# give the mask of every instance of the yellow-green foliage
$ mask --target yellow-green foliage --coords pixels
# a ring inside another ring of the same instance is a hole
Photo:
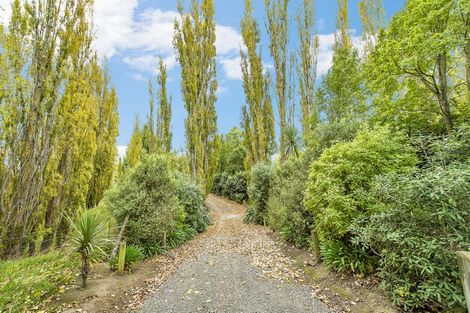
[[[64,291],[64,287],[75,279],[77,271],[78,259],[67,254],[56,252],[52,252],[45,255],[17,260],[7,261],[0,262],[0,309],[9,312],[23,312],[34,307],[49,297]]]
[[[352,142],[337,144],[325,150],[321,157],[312,164],[305,194],[305,204],[314,214],[316,228],[322,240],[339,240],[344,237],[351,222],[358,218],[372,214],[376,209],[369,194],[370,186],[374,177],[378,175],[398,172],[402,173],[411,171],[417,162],[416,156],[412,148],[407,144],[404,136],[400,133],[393,133],[385,128],[372,130],[366,129],[362,130]]]

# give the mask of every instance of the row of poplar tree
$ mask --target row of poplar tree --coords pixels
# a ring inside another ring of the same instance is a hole
[[[65,216],[73,213],[80,208],[96,206],[114,180],[117,151],[115,143],[118,132],[118,102],[115,90],[110,85],[107,70],[101,66],[92,45],[93,37],[91,20],[93,0],[52,0],[24,1],[14,0],[11,4],[12,14],[8,25],[0,26],[0,258],[12,257],[27,252],[32,253],[49,249],[52,245],[61,246],[69,229]]]
[[[463,0],[414,0],[406,2],[406,8],[395,16],[389,26],[385,28],[383,0],[363,0],[358,3],[363,32],[358,46],[353,44],[348,17],[348,0],[338,0],[338,8],[332,66],[321,82],[317,82],[317,65],[319,53],[319,37],[314,31],[314,0],[303,0],[295,20],[299,46],[294,47],[289,40],[291,21],[289,13],[289,0],[265,0],[266,28],[269,39],[269,51],[274,63],[273,74],[264,68],[260,44],[261,30],[253,14],[252,0],[245,0],[245,11],[240,23],[242,32],[241,67],[246,103],[242,108],[241,126],[247,153],[244,167],[248,169],[257,162],[268,161],[275,152],[279,152],[281,163],[290,153],[297,153],[301,137],[306,144],[314,135],[315,129],[321,124],[327,123],[372,121],[377,124],[387,124],[394,128],[407,130],[410,135],[421,133],[451,134],[456,124],[468,119],[470,95],[470,2]],[[210,191],[219,156],[220,139],[217,133],[217,118],[214,104],[217,90],[214,6],[212,0],[192,0],[188,13],[179,5],[180,18],[175,21],[174,44],[181,69],[181,89],[188,116],[185,123],[189,166],[192,177],[205,187],[206,192]],[[278,145],[276,142],[273,97],[276,103],[280,134]],[[296,129],[296,103],[300,103],[300,119],[302,137]]]

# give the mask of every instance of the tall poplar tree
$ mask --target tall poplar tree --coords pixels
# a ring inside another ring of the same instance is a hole
[[[332,66],[324,77],[321,85],[317,93],[317,102],[326,120],[331,123],[343,121],[351,121],[361,119],[366,111],[362,76],[361,73],[361,61],[359,57],[357,49],[352,46],[351,39],[349,34],[348,13],[348,4],[347,0],[338,0],[339,7],[337,20],[336,24],[338,29],[335,35],[335,41],[333,49],[333,61]]]
[[[159,87],[158,94],[158,108],[157,129],[156,133],[161,150],[166,153],[170,153],[172,146],[171,117],[172,115],[171,102],[171,98],[168,100],[166,83],[167,81],[167,68],[160,57],[159,61],[157,82]]]
[[[119,121],[118,114],[118,101],[115,89],[109,87],[109,76],[107,71],[101,71],[97,64],[94,64],[95,72],[95,80],[90,81],[96,82],[94,91],[99,100],[98,115],[98,122],[96,132],[96,136],[97,148],[93,166],[94,170],[88,193],[87,204],[88,207],[95,207],[103,197],[105,191],[112,186],[117,156],[116,139],[118,135],[118,126]]]
[[[301,107],[301,117],[304,139],[319,122],[319,110],[315,105],[315,86],[317,75],[317,68],[319,44],[319,36],[313,35],[314,19],[314,0],[303,0],[303,4],[301,9],[297,16],[297,30],[300,43],[297,70],[299,83]]]
[[[289,22],[288,11],[288,4],[289,0],[265,0],[265,4],[267,17],[267,28],[270,40],[269,46],[271,55],[274,60],[275,74],[275,85],[279,117],[280,133],[280,148],[281,160],[284,160],[286,156],[283,151],[286,143],[286,134],[287,118],[286,113],[287,91],[287,67],[288,57],[287,53],[288,33],[288,26]]]
[[[84,73],[78,73],[78,69],[82,69],[85,57],[89,51],[90,36],[88,19],[92,4],[92,0],[66,0],[58,2],[42,0],[25,2],[23,6],[19,0],[13,0],[12,5],[12,14],[7,32],[2,35],[2,45],[0,49],[4,66],[5,79],[2,88],[4,94],[0,97],[2,110],[0,119],[4,129],[3,138],[0,149],[3,154],[3,172],[0,189],[0,238],[3,243],[2,255],[6,257],[19,254],[32,239],[32,233],[37,226],[44,212],[40,210],[47,176],[51,176],[47,171],[56,169],[49,165],[54,155],[58,155],[56,146],[61,135],[58,130],[61,122],[59,118],[62,102],[62,93],[72,89],[72,83],[78,94],[82,92]],[[77,78],[77,82],[73,83],[71,77]],[[87,109],[81,111],[88,117]]]
[[[269,85],[268,78],[264,76],[261,54],[261,50],[258,45],[260,41],[260,31],[257,23],[253,17],[253,10],[251,0],[245,0],[245,12],[241,24],[243,42],[247,49],[247,51],[240,50],[241,58],[241,65],[243,84],[247,105],[242,108],[242,127],[244,130],[244,140],[248,155],[247,165],[249,166],[260,161],[268,161],[275,145],[274,122],[274,116],[269,94]]]
[[[152,154],[156,153],[159,148],[160,143],[159,143],[155,127],[155,95],[154,88],[152,80],[149,79],[148,83],[149,101],[149,111],[147,117],[147,121],[142,130],[142,142],[144,150],[148,153]]]
[[[217,117],[215,107],[217,83],[216,76],[216,51],[215,42],[216,38],[213,0],[202,0],[200,7],[197,0],[192,0],[189,14],[185,13],[181,2],[178,6],[180,18],[175,20],[175,29],[174,44],[177,54],[177,60],[181,66],[181,85],[182,93],[188,115],[185,122],[187,149],[192,178],[198,181],[204,188],[206,192],[210,191],[213,177],[217,164],[218,147],[217,128]]]
[[[143,146],[142,135],[142,131],[141,129],[138,115],[136,115],[134,123],[133,133],[132,133],[130,141],[126,151],[125,164],[126,167],[131,168],[138,164],[141,160],[144,152]]]
[[[362,0],[359,4],[359,8],[360,16],[362,24],[363,31],[362,38],[364,46],[364,56],[370,53],[375,45],[378,39],[379,31],[383,28],[384,24],[384,15],[385,13],[382,0]]]

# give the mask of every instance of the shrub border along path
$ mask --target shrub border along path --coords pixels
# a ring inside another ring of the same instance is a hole
[[[205,204],[210,208],[214,222],[205,233],[197,235],[195,239],[182,246],[146,262],[137,267],[133,274],[120,277],[112,275],[90,279],[89,288],[85,290],[75,289],[65,294],[61,299],[62,312],[75,312],[79,309],[91,312],[127,312],[138,309],[156,308],[154,306],[168,286],[175,283],[175,292],[191,299],[204,295],[205,306],[200,306],[201,312],[221,308],[218,302],[202,291],[178,284],[178,278],[189,265],[204,263],[208,256],[217,259],[225,255],[235,255],[247,272],[257,275],[256,284],[273,284],[282,291],[298,295],[306,305],[311,305],[315,312],[395,312],[386,301],[382,302],[370,301],[369,297],[382,298],[378,293],[360,285],[352,285],[354,290],[347,286],[349,294],[340,295],[342,282],[336,274],[331,273],[327,274],[338,288],[334,290],[317,285],[310,272],[320,269],[309,266],[308,261],[299,262],[299,256],[286,251],[286,245],[274,235],[269,228],[260,226],[243,224],[242,221],[246,208],[234,202],[210,194]],[[269,295],[259,295],[261,301],[269,301]],[[230,277],[230,271],[221,274]],[[369,302],[374,303],[373,307],[368,306]],[[307,259],[312,257],[307,253]],[[206,273],[216,275],[220,273]]]

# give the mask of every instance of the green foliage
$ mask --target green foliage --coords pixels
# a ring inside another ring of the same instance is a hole
[[[226,134],[221,137],[220,155],[217,173],[226,173],[231,175],[244,170],[244,163],[246,156],[246,150],[243,144],[243,134],[238,128],[234,127]]]
[[[173,230],[168,238],[168,244],[169,248],[175,248],[181,245],[187,241],[193,238],[196,232],[192,227],[186,224],[178,224]]]
[[[351,222],[360,217],[370,215],[377,210],[369,194],[371,181],[376,175],[398,172],[410,172],[417,161],[413,150],[406,142],[405,137],[399,133],[392,133],[383,127],[375,130],[363,129],[352,142],[334,145],[326,150],[319,159],[312,163],[306,191],[305,206],[314,213],[316,228],[321,240],[341,240],[347,233],[347,229]]]
[[[357,220],[351,228],[359,243],[370,248],[380,256],[379,276],[382,280],[382,287],[392,295],[393,301],[409,311],[417,309],[426,310],[450,310],[454,312],[464,308],[464,299],[456,261],[455,251],[470,249],[470,203],[467,198],[470,193],[470,163],[457,164],[447,168],[437,167],[426,170],[422,173],[414,175],[391,175],[377,178],[371,191],[381,206],[380,212],[362,220]]]
[[[145,157],[136,167],[127,172],[115,189],[108,194],[109,207],[118,221],[122,223],[126,216],[129,216],[129,220],[126,230],[127,241],[131,244],[142,246],[147,251],[153,251],[153,247],[160,247],[165,233],[170,234],[176,225],[183,222],[185,217],[184,207],[179,203],[177,193],[177,183],[171,172],[170,165],[168,159],[163,156],[154,155],[150,155]]]
[[[320,123],[306,139],[306,157],[310,160],[317,160],[327,148],[339,143],[352,141],[355,137],[361,124],[355,122],[343,120],[336,123]]]
[[[68,218],[72,231],[69,238],[70,244],[74,251],[80,253],[82,262],[81,273],[83,283],[83,287],[86,287],[88,274],[89,274],[90,264],[98,259],[105,254],[104,250],[109,244],[109,217],[100,210],[80,210],[77,214],[75,218]]]
[[[306,209],[303,202],[303,196],[308,173],[308,163],[305,158],[294,159],[294,157],[286,160],[282,165],[278,164],[275,169],[273,180],[268,203],[268,217],[269,225],[277,231],[288,241],[302,247],[308,247],[310,237],[311,227],[313,223],[313,217],[311,211]]]
[[[69,255],[55,251],[44,255],[8,261],[0,261],[0,307],[7,312],[23,312],[31,309],[45,300],[50,297],[64,292],[65,286],[72,282],[76,277],[76,269],[79,263],[78,259]]]
[[[125,256],[124,265],[126,269],[130,270],[133,265],[138,262],[144,259],[145,255],[145,252],[143,248],[139,246],[133,245],[127,245],[126,248],[126,252]],[[109,264],[111,269],[115,269],[117,268],[118,258],[116,255],[115,257],[110,259]]]
[[[376,264],[376,258],[370,255],[370,251],[367,251],[362,247],[355,245],[349,245],[345,244],[340,241],[333,240],[324,242],[321,246],[321,254],[325,264],[330,270],[334,270],[338,272],[351,271],[349,272],[364,274],[370,272],[372,272]]]
[[[223,193],[224,196],[231,200],[241,203],[248,198],[247,191],[247,185],[246,172],[238,172],[232,175],[228,176],[224,186]]]
[[[269,195],[272,183],[274,171],[270,164],[262,163],[258,163],[252,167],[250,183],[248,189],[249,201],[250,201],[248,210],[244,219],[244,223],[266,224],[267,220],[268,204]]]
[[[228,176],[229,176],[227,172],[219,172],[214,175],[214,180],[212,190],[213,193],[217,195],[222,196],[224,192],[225,186]]]
[[[205,231],[210,220],[208,210],[204,204],[204,195],[200,188],[188,178],[180,173],[177,177],[176,195],[180,204],[184,209],[185,215],[184,223],[189,226],[194,230],[198,232],[202,232]]]
[[[301,135],[297,129],[294,125],[290,125],[286,127],[285,134],[285,139],[283,145],[282,147],[281,145],[282,155],[283,155],[287,157],[293,156],[294,157],[299,157],[301,149],[302,149],[302,142]]]

